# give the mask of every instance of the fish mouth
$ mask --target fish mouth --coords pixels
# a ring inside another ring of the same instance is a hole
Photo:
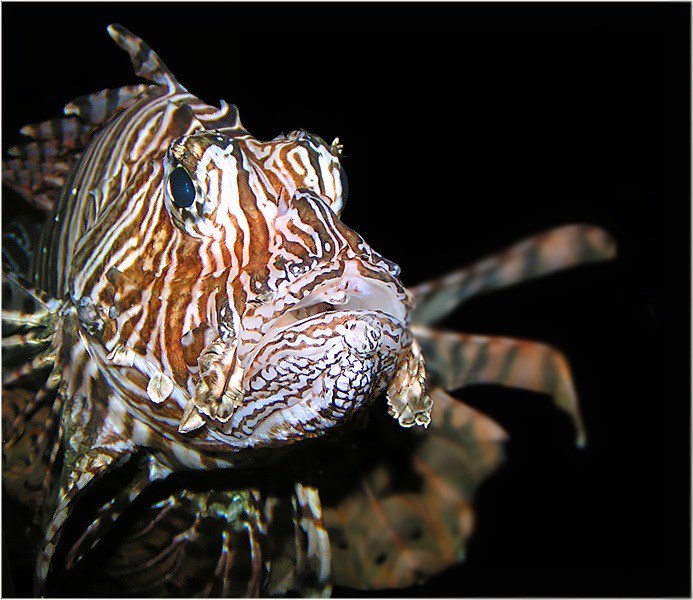
[[[252,365],[245,375],[243,404],[236,409],[230,419],[221,428],[229,444],[240,447],[249,446],[255,447],[284,445],[304,439],[323,435],[335,427],[346,424],[362,408],[368,405],[383,389],[393,372],[403,345],[407,343],[407,331],[390,316],[381,311],[350,309],[339,309],[310,315],[274,333],[260,348]]]
[[[407,295],[396,281],[367,281],[345,278],[339,281],[315,287],[306,297],[267,322],[263,335],[244,357],[243,400],[227,421],[216,428],[232,446],[277,446],[324,434],[333,428],[349,422],[354,415],[384,390],[404,349],[412,342],[407,326],[408,308],[404,301]]]
[[[251,369],[255,359],[265,345],[287,330],[299,326],[312,319],[319,318],[328,313],[360,312],[364,314],[382,314],[403,328],[407,327],[408,310],[403,300],[406,293],[396,281],[365,281],[361,279],[346,277],[337,283],[331,283],[316,287],[311,293],[287,310],[269,321],[262,337],[246,359],[247,368]]]

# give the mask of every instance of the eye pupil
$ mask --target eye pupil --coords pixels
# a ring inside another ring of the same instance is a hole
[[[192,205],[195,199],[196,193],[195,187],[191,178],[183,167],[176,167],[171,173],[169,177],[169,187],[172,198],[175,205],[181,208],[186,208]]]

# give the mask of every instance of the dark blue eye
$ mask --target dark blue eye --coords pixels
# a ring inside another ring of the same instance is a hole
[[[175,205],[181,208],[186,208],[191,206],[195,200],[196,192],[194,184],[191,178],[185,169],[179,166],[174,169],[170,174],[169,179],[169,186],[170,194]]]

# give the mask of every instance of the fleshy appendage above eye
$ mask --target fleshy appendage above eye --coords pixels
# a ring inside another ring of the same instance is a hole
[[[341,187],[341,206],[344,206],[348,198],[349,190],[348,179],[342,162],[343,156],[343,149],[344,145],[340,143],[339,137],[336,137],[331,144],[330,148],[337,156],[339,163],[339,176]]]
[[[196,196],[196,189],[193,180],[183,167],[177,166],[170,173],[168,181],[170,197],[175,205],[180,208],[188,208],[194,203]]]

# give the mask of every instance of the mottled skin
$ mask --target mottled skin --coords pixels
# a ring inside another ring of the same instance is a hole
[[[346,196],[346,178],[340,163],[341,147],[300,130],[268,142],[257,141],[243,128],[234,105],[208,106],[187,92],[147,45],[118,25],[108,30],[149,84],[104,91],[70,102],[65,117],[23,128],[34,141],[9,151],[16,157],[4,164],[3,181],[50,214],[24,280],[15,274],[3,279],[3,382],[4,482],[13,495],[37,511],[42,538],[37,564],[37,592],[43,592],[50,573],[58,588],[83,572],[99,573],[98,593],[170,595],[189,592],[190,579],[199,576],[196,595],[327,594],[334,583],[366,589],[411,585],[460,560],[471,529],[471,497],[479,482],[498,463],[503,432],[492,421],[445,394],[468,384],[497,383],[550,393],[577,421],[580,443],[584,438],[568,363],[559,352],[537,343],[432,331],[427,326],[473,295],[578,264],[613,256],[613,244],[605,233],[590,226],[572,226],[543,234],[451,276],[407,291],[399,281],[399,268],[378,254],[339,218]],[[384,393],[391,420],[376,415],[359,435],[378,440],[378,456],[356,452],[346,425],[365,426],[367,409]],[[325,476],[321,461],[333,451],[345,466],[344,481]],[[95,507],[84,501],[100,486],[118,484],[106,502]],[[294,466],[271,466],[294,444]],[[182,196],[172,173],[189,180],[192,197]],[[329,446],[312,446],[306,440],[328,436]],[[69,531],[78,516],[86,521],[83,531]],[[155,497],[163,484],[172,486],[168,495]],[[412,486],[396,480],[405,471]],[[387,457],[396,448],[398,467]]]

